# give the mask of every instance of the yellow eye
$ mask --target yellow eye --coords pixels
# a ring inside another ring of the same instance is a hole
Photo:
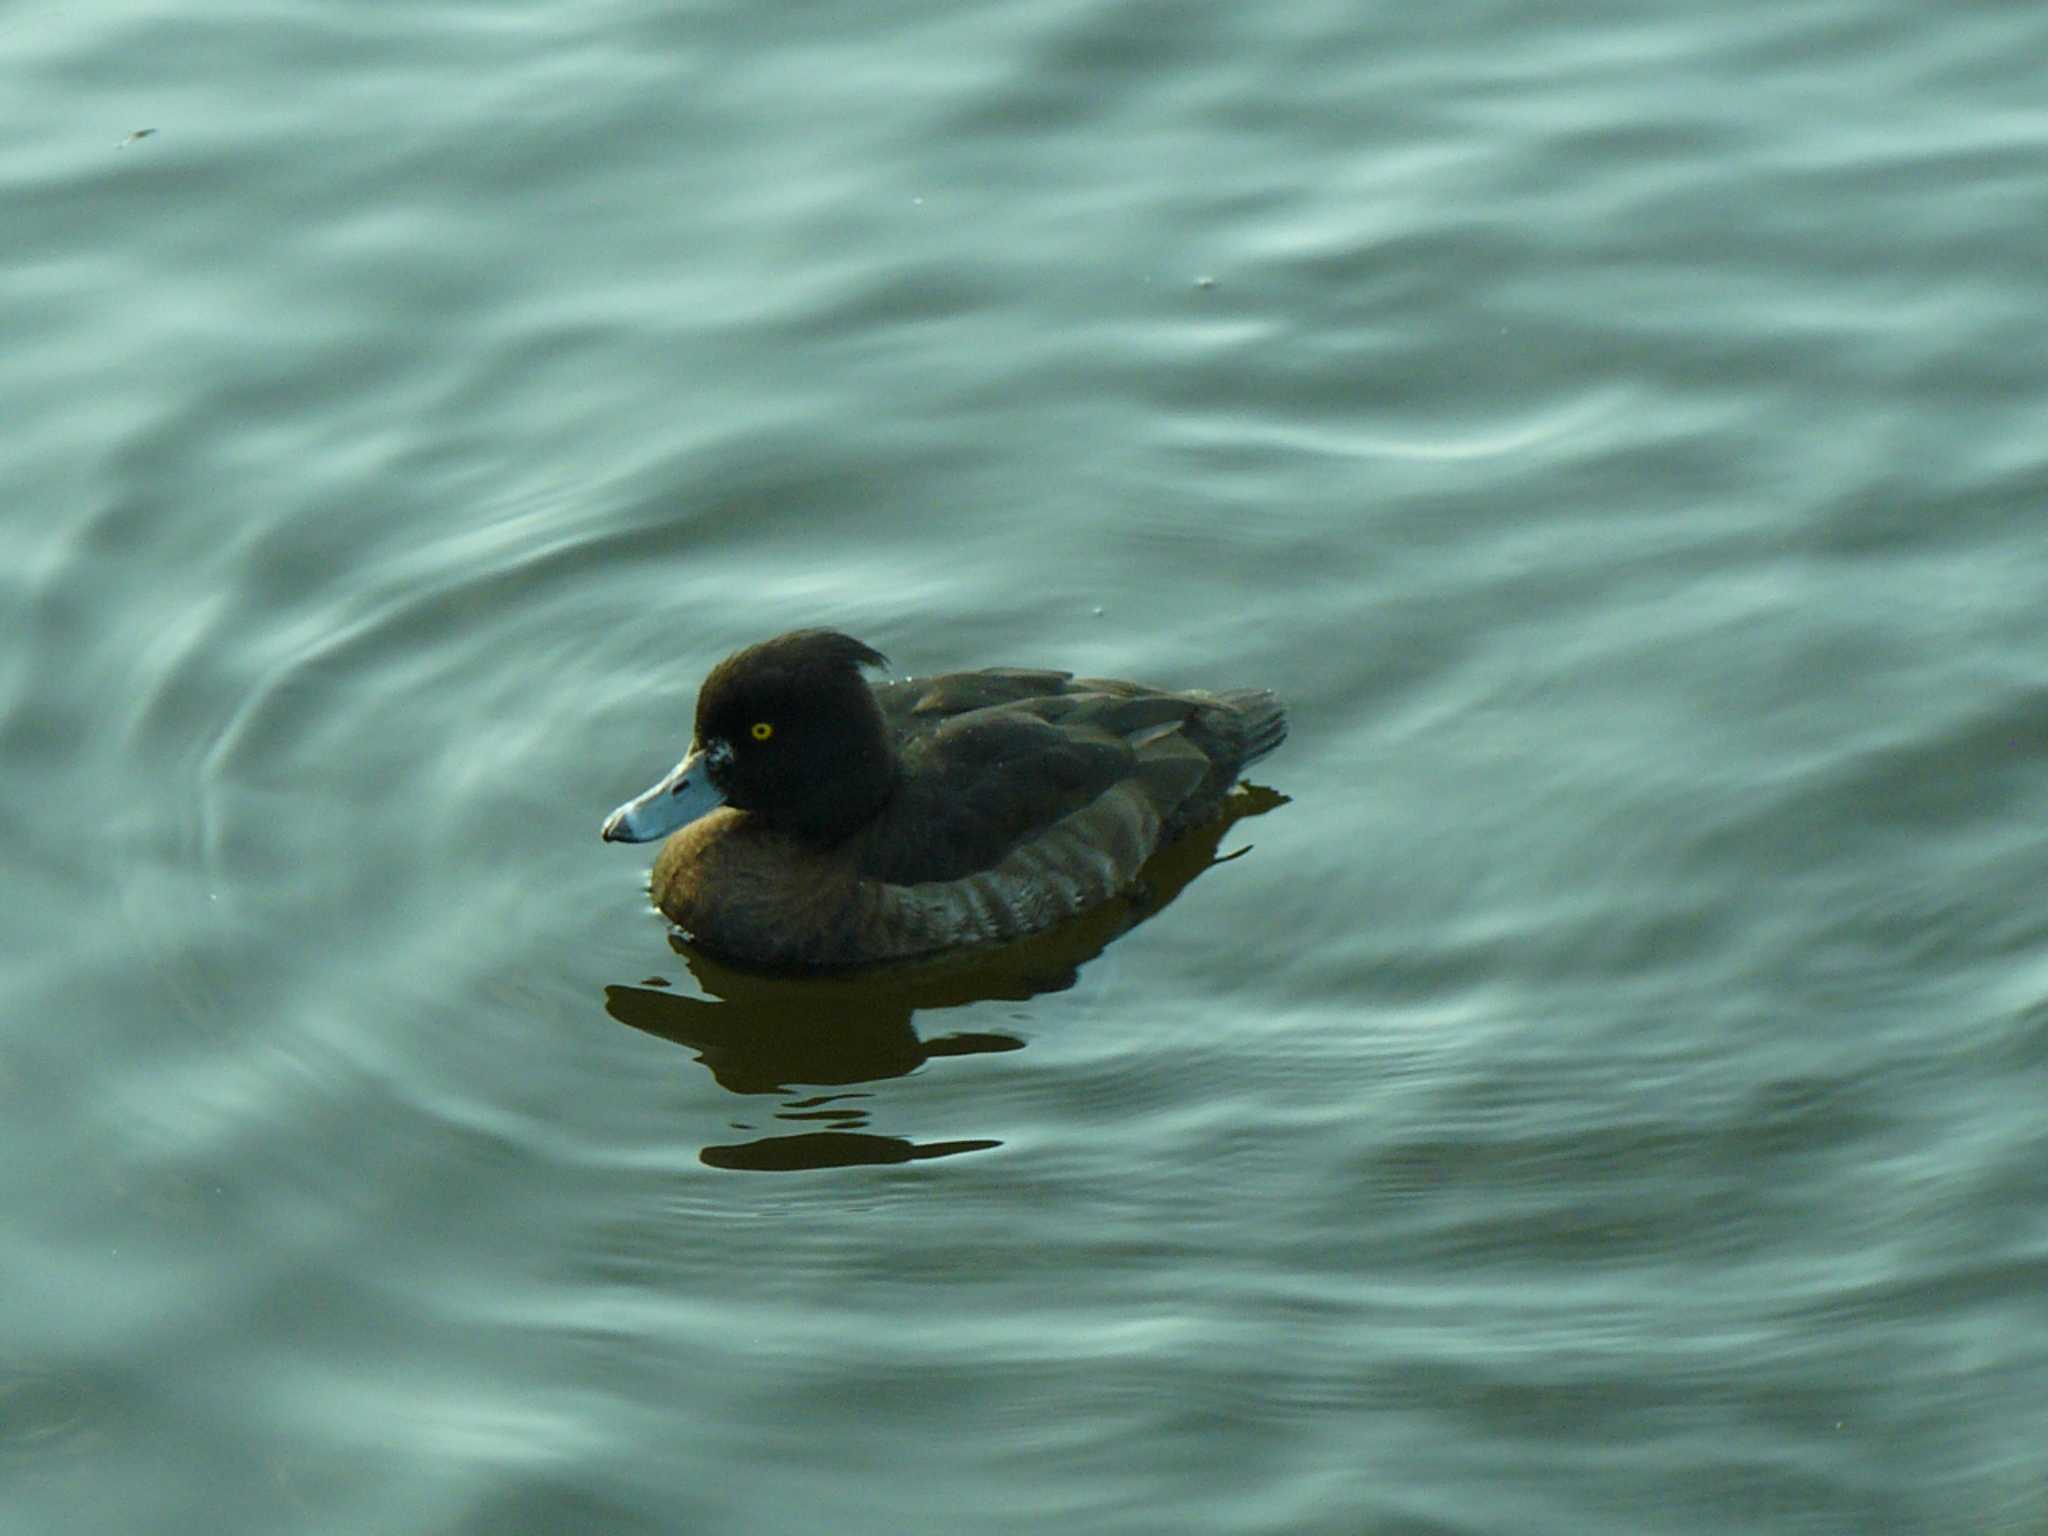
[[[750,728],[750,734],[755,741],[764,742],[770,739],[774,733],[774,727],[771,723],[763,721],[754,723]]]

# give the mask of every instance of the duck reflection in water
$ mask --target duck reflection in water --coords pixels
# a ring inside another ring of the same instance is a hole
[[[777,977],[731,969],[673,932],[669,940],[706,996],[682,996],[663,983],[609,986],[605,1010],[623,1024],[692,1050],[725,1089],[741,1095],[785,1094],[797,1087],[841,1089],[907,1075],[931,1059],[1020,1050],[1026,1042],[1003,1032],[958,1032],[921,1038],[913,1022],[915,1013],[993,1001],[1019,1001],[1074,986],[1081,968],[1122,935],[1164,909],[1200,874],[1249,850],[1217,851],[1233,825],[1288,803],[1285,795],[1247,783],[1226,797],[1216,817],[1153,855],[1128,893],[1046,932],[1005,947],[846,975]],[[868,1130],[867,1094],[842,1092],[797,1096],[774,1111],[776,1121],[820,1127],[702,1150],[705,1164],[728,1169],[783,1171],[912,1161],[994,1148],[998,1140],[972,1139],[920,1143]]]

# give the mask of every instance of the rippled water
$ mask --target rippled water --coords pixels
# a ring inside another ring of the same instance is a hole
[[[2048,1531],[2048,839],[2048,248],[2048,12],[1856,0],[1772,8],[1068,4],[799,9],[533,2],[459,7],[45,5],[0,12],[7,347],[0,354],[0,812],[7,830],[0,1142],[11,1261],[0,1273],[0,1527],[18,1531]],[[1284,693],[1295,728],[1236,822],[1163,873],[1150,920],[915,986],[768,986],[686,962],[644,902],[645,855],[598,843],[598,818],[675,757],[701,672],[734,645],[815,621],[852,630],[913,672],[1008,663]]]

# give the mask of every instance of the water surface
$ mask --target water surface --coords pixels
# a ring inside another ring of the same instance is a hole
[[[13,1254],[0,1289],[0,1527],[37,1531],[2037,1532],[2048,1528],[2048,843],[2048,545],[2045,17],[1850,0],[1760,10],[1050,3],[779,10],[705,4],[156,7],[108,1],[0,12],[8,345],[0,354],[0,812],[6,828],[0,1167]],[[931,995],[764,993],[691,968],[644,902],[645,855],[598,842],[598,818],[677,755],[701,672],[731,648],[805,622],[845,627],[915,672],[1012,663],[1287,695],[1295,734],[1257,778],[1287,800],[1221,834],[1214,866],[1097,957]]]

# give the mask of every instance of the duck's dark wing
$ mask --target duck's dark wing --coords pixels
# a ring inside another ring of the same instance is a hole
[[[1244,753],[1232,708],[1206,695],[1176,695],[1121,682],[1072,679],[1067,673],[1003,670],[884,685],[877,693],[896,734],[903,772],[894,801],[865,840],[861,864],[864,877],[899,884],[952,881],[992,868],[1038,841],[1082,842],[1113,855],[1106,879],[1134,876],[1127,849],[1142,863],[1167,828],[1177,829],[1202,802],[1219,800]]]
[[[876,696],[896,742],[902,771],[890,804],[850,850],[857,872],[855,921],[862,955],[905,955],[1020,938],[1109,900],[1133,885],[1145,862],[1164,842],[1217,809],[1243,763],[1276,745],[1285,731],[1284,714],[1271,694],[1171,694],[1125,682],[1073,678],[1062,672],[1001,670],[877,685]]]

